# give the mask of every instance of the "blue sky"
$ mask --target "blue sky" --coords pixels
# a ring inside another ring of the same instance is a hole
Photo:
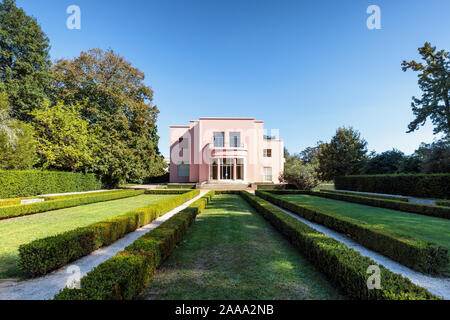
[[[369,150],[382,151],[397,148],[408,154],[413,152],[421,142],[433,142],[432,125],[426,125],[417,132],[407,134],[407,125],[414,118],[410,108],[411,96],[420,94],[415,73],[401,71],[401,62],[405,59],[418,59],[417,48],[427,41],[441,49],[450,50],[450,18],[450,0],[405,0],[387,1],[343,0],[339,1],[229,0],[175,0],[143,1],[27,0],[17,0],[17,4],[37,19],[51,40],[51,59],[76,57],[82,51],[92,48],[113,49],[146,74],[146,81],[155,91],[154,101],[161,111],[158,122],[161,152],[167,156],[169,149],[169,124],[183,125],[202,116],[249,116],[265,121],[266,129],[280,129],[280,134],[290,152],[296,152],[313,145],[319,140],[329,141],[337,127],[344,125],[358,129],[369,144]],[[66,7],[77,4],[83,13],[81,30],[66,29]],[[367,7],[374,4],[381,8],[381,30],[370,30],[366,27]]]

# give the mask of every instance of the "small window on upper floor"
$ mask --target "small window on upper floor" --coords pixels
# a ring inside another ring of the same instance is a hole
[[[240,132],[230,132],[230,147],[238,148],[241,147],[240,136]]]
[[[264,149],[264,157],[270,157],[268,158],[272,157],[272,149]]]
[[[224,132],[214,132],[214,147],[224,147]]]

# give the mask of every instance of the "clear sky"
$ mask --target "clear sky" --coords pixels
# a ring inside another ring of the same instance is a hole
[[[29,15],[36,17],[51,40],[51,59],[76,57],[81,51],[92,48],[113,49],[146,74],[146,81],[155,91],[154,100],[161,112],[158,121],[161,151],[166,157],[169,152],[169,125],[187,125],[189,120],[210,116],[249,116],[265,121],[266,129],[280,129],[280,134],[290,152],[296,152],[313,145],[319,140],[329,141],[337,127],[344,125],[358,129],[369,144],[369,149],[379,152],[397,148],[408,154],[413,152],[421,142],[433,142],[432,125],[426,125],[417,132],[406,134],[408,124],[413,118],[410,104],[412,95],[420,95],[416,74],[400,70],[403,59],[418,59],[417,48],[427,41],[441,49],[450,50],[450,0],[342,0],[338,1],[310,0],[160,0],[156,1],[120,0],[16,0]],[[66,8],[73,3],[81,8],[81,30],[66,29]],[[365,12],[369,5],[378,5],[381,9],[381,30],[369,30],[365,24],[369,15]]]

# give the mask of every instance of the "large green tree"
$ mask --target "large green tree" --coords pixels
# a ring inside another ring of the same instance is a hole
[[[97,169],[98,157],[98,133],[89,126],[89,122],[81,118],[80,113],[81,105],[77,104],[70,106],[66,106],[62,102],[58,102],[53,106],[45,106],[32,112],[34,126],[36,131],[37,149],[39,160],[39,166],[48,169],[55,169],[65,171],[82,172],[93,172]]]
[[[105,51],[98,49],[93,49],[87,52],[82,52],[80,56],[72,60],[61,59],[53,66],[53,96],[63,100],[66,105],[72,105],[78,102],[85,106],[80,110],[82,115],[94,128],[98,128],[100,136],[100,147],[98,173],[102,175],[106,184],[112,186],[125,181],[131,181],[140,182],[143,178],[161,175],[166,165],[158,150],[158,140],[156,124],[158,109],[153,103],[153,90],[144,83],[145,77],[143,73],[111,50]]]
[[[333,180],[336,176],[358,174],[362,171],[367,159],[367,142],[363,139],[361,137],[359,132],[350,127],[348,128],[343,127],[338,129],[337,130],[335,136],[331,139],[330,143],[324,143],[320,145],[318,156],[318,171],[320,178],[324,181],[328,181]]]
[[[430,118],[434,126],[434,134],[443,133],[448,136],[450,135],[450,65],[449,52],[442,50],[436,52],[436,47],[432,47],[430,43],[426,42],[424,46],[419,48],[418,51],[422,58],[423,62],[409,61],[404,61],[401,68],[405,71],[410,69],[418,73],[418,82],[419,86],[422,91],[422,98],[413,97],[411,107],[416,118],[408,125],[409,131],[407,132],[412,132],[418,129],[420,125],[424,125],[427,119]]]
[[[396,149],[395,149],[378,154],[372,154],[367,161],[363,169],[363,174],[388,174],[399,173],[403,164],[406,159],[404,153]]]
[[[6,91],[9,97],[13,116],[21,120],[29,120],[31,111],[41,106],[45,100],[50,78],[49,40],[48,39],[35,19],[26,15],[22,9],[17,7],[14,0],[2,0],[0,3],[0,91]]]

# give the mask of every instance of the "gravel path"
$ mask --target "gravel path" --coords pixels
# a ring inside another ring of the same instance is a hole
[[[101,248],[87,256],[76,261],[71,264],[43,277],[19,282],[5,282],[2,286],[0,283],[0,300],[47,300],[51,299],[62,289],[67,285],[68,281],[74,277],[74,269],[82,277],[94,268],[131,244],[137,239],[160,225],[174,215],[179,212],[204,195],[207,192],[202,190],[200,195],[155,220],[151,223],[133,232],[128,234],[111,245],[106,247]]]
[[[328,228],[305,219],[298,216],[293,213],[271,203],[271,204],[293,217],[318,231],[323,233],[357,251],[361,253],[362,255],[370,258],[378,264],[382,265],[393,272],[401,275],[411,280],[415,284],[427,289],[432,293],[447,300],[450,300],[450,278],[444,278],[434,277],[415,271],[392,260],[376,252],[366,248],[347,237]]]

